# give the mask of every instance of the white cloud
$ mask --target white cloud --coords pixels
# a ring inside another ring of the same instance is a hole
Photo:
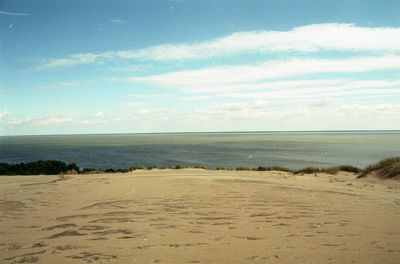
[[[125,20],[119,19],[109,19],[108,22],[116,24],[124,24],[127,22]]]
[[[47,126],[51,125],[55,125],[63,123],[72,121],[72,119],[67,117],[61,116],[48,116],[50,117],[41,118],[34,120],[34,124],[37,125],[43,125]]]
[[[147,94],[139,93],[133,93],[129,95],[129,96],[137,98],[150,98],[154,96],[154,94],[152,93],[145,93]]]
[[[308,104],[296,104],[292,105],[284,104],[279,106],[266,100],[257,100],[238,103],[213,104],[186,111],[180,111],[176,109],[158,108],[143,108],[126,115],[110,116],[106,118],[97,118],[90,116],[78,118],[71,116],[13,117],[7,116],[0,127],[0,134],[50,134],[71,132],[92,133],[100,130],[107,133],[116,132],[142,132],[205,131],[220,131],[235,130],[239,131],[260,130],[303,130],[358,129],[400,129],[397,121],[400,117],[400,103],[363,103],[356,101],[343,103],[333,102],[316,105]]]
[[[318,111],[316,111],[315,106],[309,105],[305,105],[294,107],[275,108],[271,104],[265,103],[259,104],[255,101],[252,103],[230,103],[215,105],[194,109],[192,114],[193,118],[197,118],[203,120],[235,120],[235,122],[240,120],[247,121],[251,119],[255,120],[259,122],[266,121],[273,121],[296,120],[300,118],[311,119],[316,120],[321,122],[330,118],[350,120],[353,118],[364,117],[366,118],[377,119],[385,117],[391,119],[400,116],[400,104],[369,104],[355,103],[333,104],[326,104],[318,106]]]
[[[110,68],[110,70],[120,72],[138,72],[142,70],[143,70],[143,66],[133,65],[129,65],[125,66],[117,67]]]
[[[90,64],[103,64],[105,58],[112,58],[111,54],[107,55],[106,53],[102,54],[88,53],[82,53],[78,54],[72,54],[65,58],[55,59],[51,59],[49,60],[45,63],[40,66],[39,69],[50,69],[63,67],[67,67],[79,65]]]
[[[400,56],[391,55],[376,57],[363,57],[340,59],[294,59],[282,61],[271,61],[258,65],[227,66],[206,68],[194,70],[172,72],[158,75],[128,78],[127,80],[131,81],[144,82],[189,92],[202,90],[209,91],[217,86],[224,85],[242,84],[256,82],[263,80],[322,73],[349,73],[366,72],[391,69],[400,69]]]
[[[249,93],[230,93],[219,97],[228,97],[240,99],[258,99],[262,98],[267,100],[292,101],[302,101],[331,98],[345,98],[349,96],[357,95],[359,100],[363,99],[364,96],[368,96],[368,97],[376,95],[377,96],[394,96],[392,95],[400,96],[400,90],[383,90],[377,89],[355,90],[349,90],[330,88],[318,87],[320,88],[305,88],[300,90],[290,91],[292,90],[280,91],[267,92],[259,93],[261,92]]]
[[[155,61],[188,60],[237,55],[237,54],[279,52],[312,52],[324,50],[355,51],[373,52],[378,51],[391,52],[400,51],[400,28],[376,27],[377,28],[365,27],[361,27],[351,24],[341,24],[333,23],[331,24],[315,24],[294,28],[288,31],[263,31],[237,32],[230,35],[215,39],[202,42],[175,44],[166,44],[135,50],[130,50],[110,51],[95,53],[85,53],[73,54],[63,58],[51,59],[44,63],[40,68],[47,69],[84,64],[103,63],[110,59],[130,59]]]
[[[3,93],[20,91],[35,90],[46,90],[59,89],[80,88],[86,87],[96,82],[97,80],[92,79],[94,80],[89,80],[69,81],[62,81],[40,86],[32,87],[20,87],[0,88],[0,92],[5,92]]]
[[[122,104],[125,106],[129,106],[134,107],[147,105],[147,103],[145,102],[126,102]]]
[[[95,113],[95,117],[96,117],[100,118],[104,116],[104,113],[100,111],[100,112]]]
[[[6,118],[8,113],[6,109],[5,111],[1,112],[0,113],[0,122],[1,122]]]
[[[387,116],[400,116],[400,104],[392,104],[384,103],[372,105],[368,105],[357,103],[352,103],[350,104],[344,104],[339,107],[339,114],[343,116],[372,116],[376,115]]]
[[[42,86],[35,88],[39,90],[56,89],[60,89],[73,88],[82,87],[82,86],[91,84],[95,82],[94,80],[81,80],[79,81],[72,81],[58,82],[43,86]]]
[[[27,16],[31,14],[27,13],[20,13],[14,12],[0,11],[1,16],[2,15],[17,16]]]
[[[141,114],[149,114],[156,113],[159,111],[156,109],[150,108],[146,108],[144,109],[140,109],[137,111],[136,112],[136,113]]]
[[[382,88],[381,91],[385,88],[391,88],[400,87],[400,81],[374,80],[361,80],[356,81],[349,79],[303,79],[299,80],[269,81],[255,83],[241,84],[230,84],[214,85],[202,87],[193,87],[187,86],[181,91],[197,94],[199,93],[203,95],[192,95],[184,97],[183,99],[190,100],[202,100],[217,97],[260,98],[265,98],[278,99],[275,95],[281,95],[282,98],[287,98],[296,97],[301,93],[305,94],[309,93],[311,96],[320,95],[321,93],[361,91],[365,91],[366,88]]]
[[[20,126],[24,125],[31,126],[51,126],[63,124],[72,122],[74,120],[73,119],[62,115],[58,115],[56,116],[52,116],[34,117],[30,117],[10,118],[6,123],[12,126]]]
[[[161,93],[157,93],[151,92],[153,93],[132,93],[128,95],[135,98],[147,98],[164,97],[171,97],[171,94],[167,93],[169,92]]]
[[[89,125],[89,126],[93,125],[108,124],[109,122],[108,120],[104,119],[96,118],[98,119],[87,119],[77,120],[73,123],[75,124],[82,125]]]
[[[264,93],[263,97],[277,96],[288,97],[298,96],[302,94],[312,96],[322,93],[326,94],[347,93],[361,94],[366,93],[399,93],[400,80],[367,80],[327,79],[293,80],[274,81],[275,78],[284,78],[323,73],[343,73],[366,72],[391,69],[400,69],[400,56],[387,55],[378,57],[365,57],[342,59],[295,59],[283,61],[272,61],[257,65],[229,66],[208,68],[195,70],[172,72],[158,75],[128,78],[127,80],[133,82],[143,82],[167,88],[175,89],[185,93],[200,94],[189,99],[205,99],[210,96],[233,97],[258,97]],[[382,89],[384,88],[393,88],[392,91]]]
[[[268,108],[268,103],[260,101],[257,101],[253,103],[228,103],[219,105],[215,105],[210,107],[194,109],[195,116],[200,115],[204,115],[208,116],[207,119],[211,116],[216,116],[222,118],[241,118],[245,119],[258,118],[263,118],[271,116],[271,113]]]
[[[103,112],[98,112],[93,116],[88,116],[79,118],[70,116],[62,115],[38,116],[39,117],[25,116],[14,116],[12,117],[8,116],[2,120],[0,119],[5,127],[28,129],[32,128],[41,129],[50,129],[57,128],[70,127],[84,125],[93,125],[108,124],[111,119],[105,117]]]

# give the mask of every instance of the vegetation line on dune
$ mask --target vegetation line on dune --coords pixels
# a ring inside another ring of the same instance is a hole
[[[163,167],[151,166],[147,167],[141,166],[134,166],[127,169],[115,169],[111,168],[106,170],[87,168],[81,169],[77,164],[73,163],[68,164],[64,162],[55,160],[40,160],[35,162],[12,164],[4,163],[0,163],[0,175],[46,175],[69,174],[111,173],[124,173],[136,170],[169,169],[177,169],[190,168],[179,165],[172,167]],[[358,168],[350,165],[344,165],[326,168],[307,167],[299,170],[292,170],[287,168],[275,166],[264,167],[260,166],[256,168],[244,167],[229,168],[221,167],[214,168],[217,170],[255,171],[277,171],[290,172],[296,174],[306,174],[319,173],[336,174],[341,171],[349,172],[359,174],[358,178],[373,174],[383,179],[390,178],[395,178],[400,176],[400,157],[395,157],[382,160],[376,164],[370,165],[363,169]],[[206,166],[195,166],[191,168],[208,169]]]

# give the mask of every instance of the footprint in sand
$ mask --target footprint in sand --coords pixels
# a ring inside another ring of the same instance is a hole
[[[87,263],[91,263],[94,261],[101,261],[101,262],[105,261],[109,261],[114,259],[118,259],[118,257],[114,255],[107,255],[99,253],[87,252],[81,252],[77,255],[71,255],[66,257],[68,258],[75,259],[79,259],[84,261]]]
[[[0,251],[16,250],[20,249],[21,247],[22,246],[16,243],[11,243],[9,244],[0,244]]]
[[[258,240],[262,240],[266,238],[262,237],[241,237],[235,236],[235,238],[236,238],[247,240],[251,240],[253,241]]]
[[[52,226],[45,228],[41,229],[43,230],[47,230],[62,229],[66,228],[77,227],[75,224],[71,223],[66,223],[68,224],[63,224]]]
[[[47,238],[52,239],[63,237],[70,236],[83,236],[87,234],[83,233],[80,233],[74,230],[66,230],[68,231],[64,231],[53,235]]]
[[[42,251],[28,253],[20,255],[15,256],[10,258],[5,258],[5,260],[10,260],[14,261],[11,263],[34,263],[39,262],[39,257],[35,255],[40,255],[46,252],[46,250],[42,250]]]
[[[34,244],[33,243],[32,248],[36,248],[45,247],[48,246],[42,242],[39,242]]]
[[[259,259],[259,256],[248,256],[250,257],[246,257],[245,260],[247,261],[251,260],[249,261],[254,261]]]
[[[102,236],[116,234],[129,235],[133,233],[129,230],[125,229],[115,229],[117,230],[112,230],[100,231],[94,232],[92,233],[98,236]]]
[[[21,211],[25,209],[26,207],[25,203],[18,201],[0,201],[0,212],[15,211]]]
[[[58,246],[54,246],[53,248],[53,252],[52,250],[51,254],[55,254],[65,251],[79,249],[88,248],[88,246],[84,246],[70,245],[60,245]]]
[[[86,225],[80,228],[79,229],[79,230],[90,231],[94,231],[101,230],[109,228],[105,226],[93,225]]]

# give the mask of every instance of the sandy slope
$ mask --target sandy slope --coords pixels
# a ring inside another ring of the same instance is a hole
[[[127,174],[112,174],[72,176],[65,180],[55,180],[58,176],[0,177],[0,263],[227,263],[400,263],[400,187],[398,182],[380,183],[354,179],[354,175],[327,176],[323,175],[294,176],[278,172],[246,172],[186,170],[138,171]]]

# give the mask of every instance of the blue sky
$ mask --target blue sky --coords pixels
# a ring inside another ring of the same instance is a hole
[[[303,1],[149,1],[45,1],[1,0],[0,5],[0,135],[95,133],[280,130],[400,129],[400,5],[400,1]]]

